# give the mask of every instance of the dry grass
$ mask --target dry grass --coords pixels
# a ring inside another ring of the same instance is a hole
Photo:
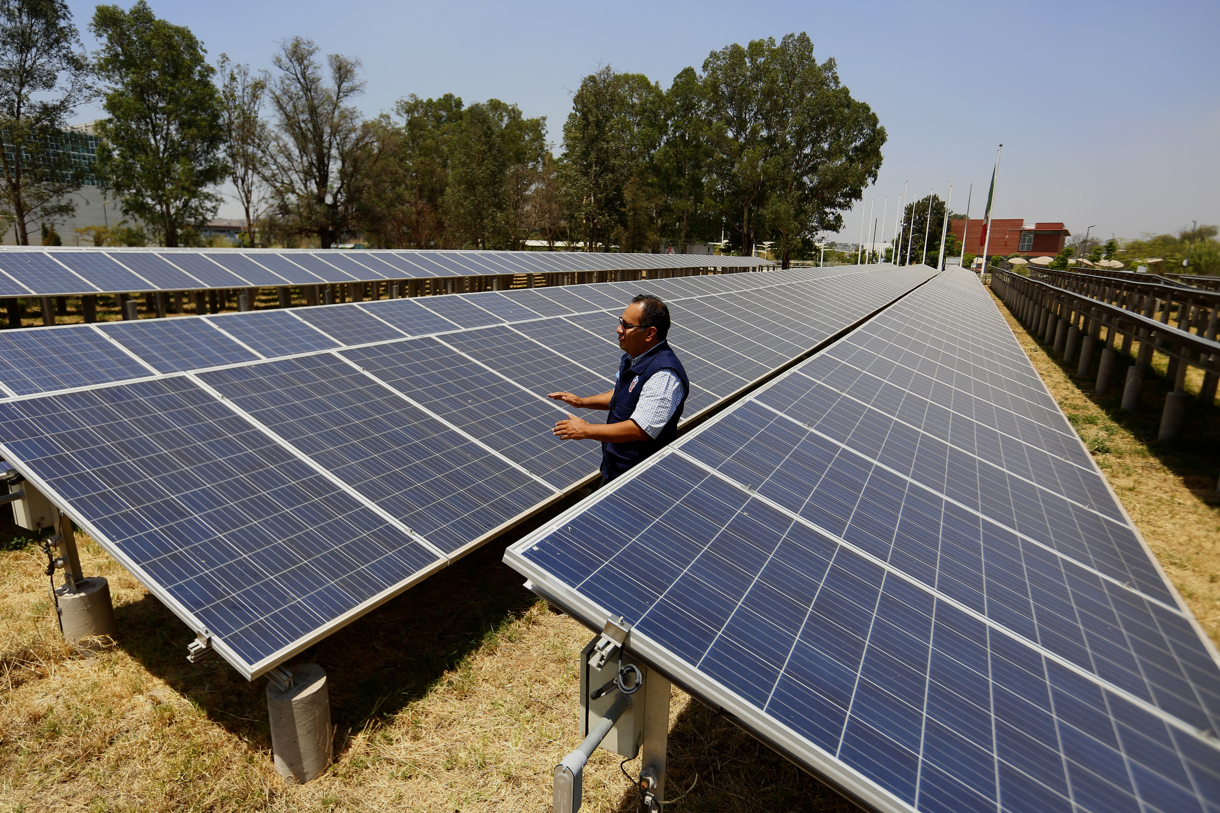
[[[272,769],[263,680],[248,684],[217,658],[191,665],[184,658],[192,634],[93,543],[84,539],[81,556],[87,572],[109,578],[122,637],[117,647],[89,659],[71,654],[58,637],[39,548],[10,528],[0,547],[0,810],[175,811],[547,811],[553,765],[581,739],[576,713],[577,655],[591,633],[535,599],[500,561],[503,544],[476,553],[330,638],[300,658],[322,664],[329,676],[336,759],[329,773],[303,786],[286,785]],[[1160,448],[1145,439],[1156,430],[1154,408],[1132,417],[1117,413],[1113,402],[1084,393],[1017,325],[1016,333],[1183,595],[1214,640],[1220,631],[1220,508],[1214,492],[1215,427],[1174,448]],[[855,807],[677,689],[671,698],[670,795],[696,785],[674,811],[855,811]],[[585,772],[585,811],[633,811],[634,793],[610,754],[598,752]]]

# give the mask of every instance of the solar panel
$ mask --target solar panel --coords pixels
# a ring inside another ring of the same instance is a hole
[[[254,280],[259,280],[259,285],[283,285],[287,284],[314,285],[324,281],[331,282],[337,278],[344,282],[350,281],[349,277],[338,273],[336,269],[330,268],[330,275],[320,276],[285,257],[269,251],[251,255],[217,255],[217,261],[244,277]],[[267,276],[269,272],[275,276]],[[241,259],[234,260],[233,256]]]
[[[211,645],[250,679],[321,637],[363,607],[396,593],[444,563],[439,555],[182,376],[0,404],[0,443],[42,492],[73,507],[73,517],[193,629],[210,637]]]
[[[508,372],[517,384],[542,396],[558,389],[587,394],[604,392],[613,386],[613,374],[617,369],[618,358],[611,359],[611,365],[603,365],[601,372],[595,372],[559,354],[564,348],[543,347],[506,326],[495,326],[488,329],[444,335],[441,340],[447,345],[493,369]]]
[[[208,288],[223,288],[248,287],[251,283],[216,263],[203,254],[190,252],[163,252],[156,255],[186,272]]]
[[[337,305],[322,307],[306,308],[293,311],[294,315],[346,346],[401,338],[403,333],[379,318],[373,313],[351,305]]]
[[[1213,651],[1172,591],[1091,462],[1062,459],[1052,480],[1008,470],[1008,454],[1063,449],[1057,420],[1046,420],[1039,435],[1007,436],[1007,447],[978,439],[1004,431],[1012,402],[960,413],[958,365],[990,366],[993,374],[1026,387],[1033,369],[972,274],[949,271],[855,331],[510,550],[505,557],[547,596],[595,628],[618,614],[632,627],[627,646],[692,692],[872,808],[891,810],[1204,810],[1220,803],[1220,750],[1213,735],[1220,717],[1220,671]],[[927,347],[925,372],[884,362],[892,345]],[[944,410],[911,387],[919,375],[949,388]],[[1078,485],[1090,480],[1102,487],[1059,490],[1070,470]],[[1043,398],[1017,398],[1032,409]]]
[[[31,295],[32,291],[8,273],[4,266],[3,256],[0,256],[0,297],[22,297]]]
[[[483,292],[478,294],[462,295],[463,299],[494,315],[504,322],[516,322],[526,320],[538,320],[541,315],[533,311],[516,301],[498,292]]]
[[[282,286],[290,283],[289,279],[271,271],[244,254],[225,252],[217,252],[209,255],[214,261],[245,281],[250,286]],[[303,272],[294,270],[285,272],[295,278],[293,282],[314,281],[313,276]],[[261,255],[272,259],[276,255]],[[268,261],[274,263],[273,259]]]
[[[506,378],[428,337],[344,351],[340,354],[405,395],[418,404],[557,488],[564,488],[594,473],[599,467],[600,451],[591,444],[564,443],[551,435],[551,427],[565,414],[543,396],[531,394]]]
[[[201,281],[166,261],[156,254],[148,252],[126,252],[109,254],[110,258],[122,264],[153,284],[155,288],[162,290],[194,290],[200,287]]]
[[[355,279],[366,280],[376,280],[384,278],[394,278],[398,276],[383,264],[369,261],[369,253],[362,253],[357,256],[352,256],[340,251],[331,251],[321,255],[313,254],[308,256],[322,260],[348,274]]]
[[[429,310],[462,327],[476,327],[502,323],[501,319],[470,301],[460,296],[435,296],[418,299],[420,305]]]
[[[622,352],[611,337],[596,336],[564,319],[547,319],[512,325],[514,330],[591,370],[606,371],[611,377],[617,368]],[[569,389],[565,384],[563,389]]]
[[[450,556],[474,544],[486,534],[554,493],[553,489],[505,460],[457,433],[378,382],[334,356],[326,355],[200,373],[200,379],[314,462]]]
[[[128,292],[156,290],[158,286],[138,276],[105,254],[92,253],[59,252],[56,256],[59,262],[71,269],[100,291]]]
[[[0,382],[17,396],[124,380],[152,375],[154,370],[140,362],[93,328],[86,326],[70,326],[61,328],[46,328],[34,330],[0,330]]]
[[[202,320],[181,318],[177,319],[159,319],[107,324],[96,328],[123,346],[130,352],[160,372],[169,373],[256,360],[256,354]]]
[[[272,358],[338,347],[340,343],[319,331],[287,310],[269,310],[204,317],[207,322],[265,358]]]
[[[459,326],[424,307],[416,299],[393,299],[358,304],[360,309],[375,316],[408,335],[419,336],[459,329]]]
[[[37,295],[42,296],[97,293],[98,289],[42,252],[20,251],[2,251],[0,255],[0,267],[12,277],[20,282]],[[28,295],[28,292],[19,292],[20,295]]]
[[[516,289],[502,293],[505,297],[545,317],[559,316],[576,312],[573,308],[563,305],[554,300],[544,296],[536,289]]]

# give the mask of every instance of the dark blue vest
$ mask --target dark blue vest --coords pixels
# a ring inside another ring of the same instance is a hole
[[[620,363],[619,373],[610,403],[607,425],[629,420],[635,409],[644,385],[653,374],[666,368],[678,376],[683,386],[683,393],[673,414],[656,439],[619,443],[603,443],[602,475],[607,480],[613,479],[670,442],[677,436],[677,427],[682,415],[686,398],[689,393],[689,383],[683,366],[666,342],[662,342],[639,359],[635,368],[630,368],[631,356],[624,354]]]

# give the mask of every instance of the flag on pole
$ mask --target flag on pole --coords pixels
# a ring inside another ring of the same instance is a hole
[[[997,162],[995,169],[994,167],[985,210],[984,220],[980,237],[979,245],[984,247],[986,240],[988,230],[994,192],[995,179],[998,168],[998,157]]]

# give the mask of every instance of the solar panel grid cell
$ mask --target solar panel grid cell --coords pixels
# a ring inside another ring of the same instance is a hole
[[[500,318],[470,301],[460,296],[435,296],[418,299],[420,305],[464,328],[476,327],[495,324],[502,322]]]
[[[561,442],[550,435],[550,427],[564,414],[543,397],[533,395],[506,379],[433,339],[419,339],[344,351],[342,355],[412,399],[411,400],[560,489],[596,471],[599,451],[586,445]]]
[[[70,268],[100,291],[132,292],[157,290],[160,286],[142,278],[117,262],[108,255],[97,253],[73,253],[65,252],[56,254],[58,261]]]
[[[96,328],[106,334],[161,373],[171,373],[256,360],[255,353],[214,328],[202,319],[157,319],[105,324]]]
[[[91,327],[74,326],[47,330],[0,331],[0,381],[15,394],[23,395],[138,378],[154,373]]]
[[[458,325],[438,315],[433,311],[423,307],[416,299],[396,299],[362,303],[357,306],[361,311],[372,315],[409,336],[419,336],[459,329]]]
[[[148,280],[156,289],[184,291],[198,289],[201,285],[200,281],[164,260],[156,254],[149,252],[125,252],[108,255],[114,260]]]
[[[316,285],[324,282],[350,282],[350,277],[323,263],[308,263],[306,254],[299,252],[285,255],[269,252],[248,255],[250,259],[282,278],[280,285],[287,283],[302,285]],[[307,265],[316,265],[318,269],[306,267]]]
[[[203,318],[224,333],[234,338],[264,357],[272,358],[333,348],[341,345],[295,316],[289,310],[267,310]]]
[[[0,267],[10,276],[30,290],[16,291],[17,295],[27,295],[31,291],[37,295],[50,296],[55,295],[96,293],[100,290],[42,252],[14,251],[0,252]]]
[[[286,276],[274,272],[246,255],[226,252],[218,252],[208,256],[251,286],[280,286],[292,283],[317,282],[313,276],[296,266],[288,267],[287,263],[273,254],[258,255],[267,259],[267,264],[281,268]]]
[[[342,344],[348,346],[402,338],[404,333],[381,319],[374,312],[352,305],[331,306],[300,309],[293,312],[295,316]]]
[[[250,282],[234,274],[202,254],[190,252],[162,252],[155,255],[185,272],[204,286],[210,288],[249,287]]]

